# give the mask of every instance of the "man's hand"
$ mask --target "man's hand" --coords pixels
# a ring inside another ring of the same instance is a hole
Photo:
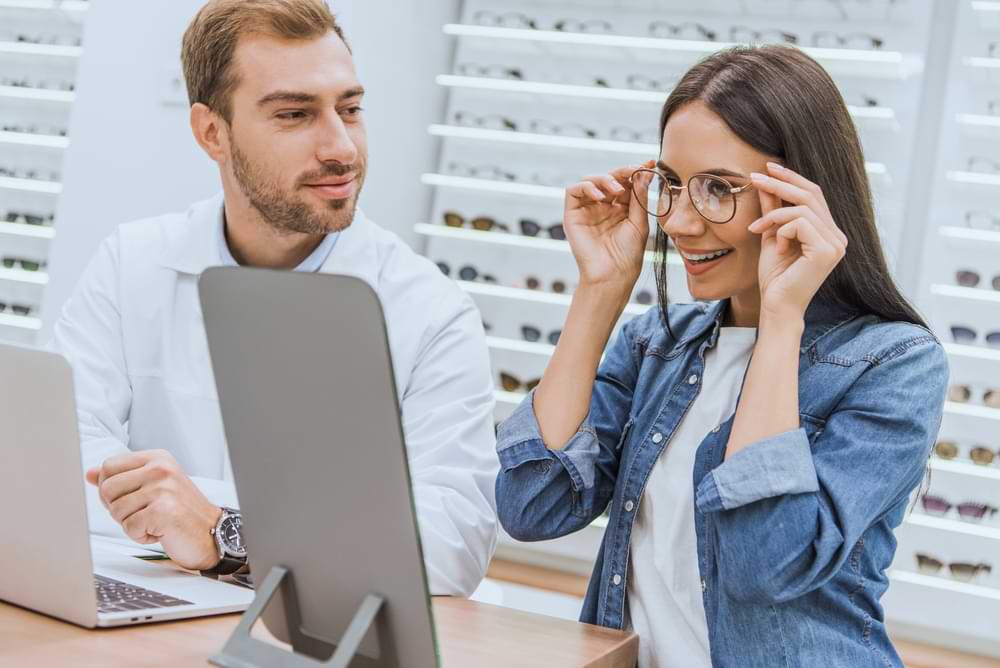
[[[86,472],[87,481],[97,487],[102,502],[129,537],[141,544],[160,542],[169,557],[180,566],[192,570],[209,570],[219,562],[218,550],[211,533],[223,511],[210,502],[183,471],[172,454],[163,450],[150,450],[110,457],[99,467],[92,468]]]

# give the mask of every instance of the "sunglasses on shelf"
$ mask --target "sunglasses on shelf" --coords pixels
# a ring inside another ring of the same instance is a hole
[[[485,283],[494,284],[498,283],[497,279],[493,276],[489,274],[484,274],[480,275],[477,269],[469,264],[459,269],[459,279],[470,282],[480,280]],[[452,271],[450,265],[442,261],[438,261],[436,264],[442,273],[446,276],[450,277]]]
[[[456,71],[459,75],[501,79],[524,80],[523,72],[519,69],[500,65],[481,65],[473,63],[461,63],[456,66]]]
[[[843,34],[831,31],[819,31],[812,34],[811,41],[813,46],[823,48],[880,49],[884,43],[882,38],[866,33],[851,33]]]
[[[645,130],[638,130],[625,126],[615,126],[609,130],[609,136],[612,140],[626,142],[655,144],[659,144],[659,131],[653,128]]]
[[[937,575],[946,565],[953,578],[964,581],[970,581],[980,575],[989,575],[992,571],[992,566],[985,563],[977,563],[954,562],[948,564],[934,557],[918,552],[916,556],[918,571],[924,574]]]
[[[35,125],[23,125],[12,124],[0,126],[0,131],[13,133],[52,136],[67,136],[67,129],[52,127],[47,128]]]
[[[557,223],[544,227],[536,221],[531,219],[520,219],[519,225],[522,235],[530,237],[538,237],[543,230],[553,239],[562,241],[566,240],[565,231],[562,223]]]
[[[553,29],[561,32],[584,33],[611,33],[615,30],[609,22],[600,19],[582,20],[568,18],[556,21],[553,25]]]
[[[507,372],[501,372],[500,377],[501,385],[505,392],[517,392],[522,390],[529,392],[535,388],[540,382],[541,378],[537,378],[527,381],[523,381],[517,377]]]
[[[454,228],[462,228],[467,225],[476,231],[490,232],[495,230],[509,232],[509,226],[498,222],[491,217],[481,216],[466,220],[461,214],[452,211],[448,211],[443,214],[444,221],[446,226]]]
[[[978,287],[982,279],[978,272],[971,270],[958,270],[955,275],[958,286],[973,288]],[[991,285],[994,290],[1000,290],[1000,273],[992,278]]]
[[[961,344],[975,344],[978,340],[978,334],[976,330],[966,326],[952,326],[950,329],[954,342]],[[993,331],[985,334],[984,339],[987,345],[995,347],[1000,347],[1000,331]]]
[[[968,385],[962,384],[955,384],[948,387],[948,400],[953,402],[962,403],[969,403],[973,395],[972,389]],[[988,389],[983,393],[982,403],[987,406],[993,408],[1000,408],[1000,389]]]
[[[25,34],[17,34],[16,41],[20,43],[33,44],[58,45],[65,45],[80,46],[82,42],[79,37],[69,38],[63,38],[54,35],[36,36]]]
[[[510,119],[501,115],[495,114],[480,115],[464,111],[457,111],[453,116],[455,123],[462,126],[496,130],[513,131],[517,131],[518,128],[517,123]]]
[[[538,278],[531,276],[526,278],[525,284],[528,290],[540,290],[542,283]],[[554,280],[551,285],[551,292],[559,294],[562,294],[566,292],[567,286],[565,282],[560,280]]]
[[[954,507],[962,519],[980,521],[997,513],[997,508],[988,504],[976,502],[966,502],[955,505],[942,497],[925,493],[921,498],[922,505],[926,513],[937,516],[946,516]]]
[[[537,25],[534,19],[520,12],[509,12],[503,13],[486,10],[480,10],[475,13],[472,18],[473,22],[477,24],[508,28],[529,29],[537,29]]]
[[[0,301],[0,313],[5,313],[9,312],[15,315],[24,317],[30,315],[34,309],[30,306],[14,304],[7,304]]]
[[[9,223],[39,226],[45,225],[53,221],[55,215],[51,214],[46,217],[40,215],[23,212],[8,211],[5,215],[3,222]]]
[[[74,82],[68,81],[63,81],[53,85],[45,81],[41,81],[33,82],[28,79],[18,79],[7,77],[3,77],[0,81],[0,86],[47,90],[53,89],[67,91],[75,91],[75,86]]]
[[[697,22],[673,23],[661,20],[650,23],[648,27],[649,36],[653,37],[671,39],[690,39],[697,40],[716,41],[717,37],[716,32]]]
[[[975,464],[983,466],[988,466],[992,464],[999,454],[984,446],[976,445],[970,449],[968,458]],[[946,460],[953,460],[959,456],[959,450],[958,445],[953,441],[944,440],[936,442],[934,452],[937,457]]]
[[[450,161],[446,168],[449,173],[457,175],[494,180],[516,181],[518,176],[495,165],[473,165],[458,161]]]
[[[33,180],[45,180],[54,182],[59,181],[60,177],[59,173],[55,171],[42,171],[35,169],[20,170],[0,167],[0,176]]]
[[[37,261],[11,257],[6,257],[2,258],[2,267],[9,269],[18,268],[24,271],[35,272],[44,267],[44,263]]]
[[[522,336],[524,340],[531,343],[535,343],[540,341],[542,337],[542,332],[539,328],[529,325],[524,325],[521,329]],[[562,329],[552,331],[546,336],[546,340],[552,345],[557,345],[560,338]]]
[[[788,32],[776,29],[757,30],[744,26],[733,26],[730,30],[730,41],[734,42],[749,43],[778,43],[782,42],[792,44],[798,44],[798,36]]]
[[[644,74],[631,74],[626,79],[626,86],[631,89],[650,91],[666,92],[672,90],[679,81],[677,77],[667,77],[660,79],[648,76]]]

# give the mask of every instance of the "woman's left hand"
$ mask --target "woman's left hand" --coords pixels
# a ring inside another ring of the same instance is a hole
[[[761,317],[803,317],[810,302],[822,284],[845,255],[848,239],[834,222],[820,187],[788,168],[768,162],[768,175],[753,179],[754,188],[758,191],[763,215],[748,227],[749,231],[762,235],[762,246],[758,269],[761,298]],[[791,206],[782,206],[782,201],[789,202]]]

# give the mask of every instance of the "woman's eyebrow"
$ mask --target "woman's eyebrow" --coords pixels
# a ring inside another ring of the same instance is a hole
[[[713,168],[699,171],[700,174],[707,174],[724,177],[728,177],[746,179],[747,175],[724,168]],[[678,173],[670,167],[664,162],[662,160],[658,160],[656,164],[657,168],[665,172],[668,172],[675,175]]]

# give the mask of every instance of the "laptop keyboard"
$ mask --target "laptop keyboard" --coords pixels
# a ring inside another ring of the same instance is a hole
[[[146,609],[172,607],[192,604],[187,601],[95,574],[94,577],[98,603],[98,610],[102,613],[142,610]]]

